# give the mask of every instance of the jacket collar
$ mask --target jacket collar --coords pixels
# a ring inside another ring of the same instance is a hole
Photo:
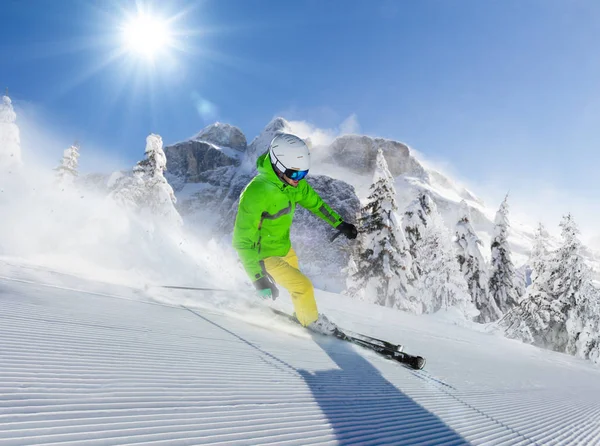
[[[269,156],[268,151],[267,151],[258,158],[256,163],[257,169],[260,175],[267,180],[275,185],[282,190],[288,187],[289,185],[279,178],[273,169]]]

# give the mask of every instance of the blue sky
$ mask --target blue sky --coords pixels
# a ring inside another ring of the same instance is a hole
[[[65,138],[81,140],[84,168],[86,144],[127,166],[140,159],[147,133],[160,133],[166,144],[185,139],[216,120],[238,125],[250,140],[276,115],[308,122],[320,128],[336,128],[349,116],[356,115],[362,133],[402,140],[431,159],[447,165],[458,176],[483,189],[487,187],[516,194],[544,187],[546,201],[563,200],[567,208],[580,199],[579,210],[591,205],[600,187],[597,174],[600,120],[600,2],[570,0],[419,0],[334,0],[326,1],[216,0],[137,3],[171,19],[180,48],[155,60],[154,66],[128,54],[109,60],[121,46],[119,28],[136,6],[136,2],[11,0],[3,2],[0,36],[0,81],[27,118],[30,114]]]

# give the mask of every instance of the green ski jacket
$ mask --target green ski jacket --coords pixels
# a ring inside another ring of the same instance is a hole
[[[233,246],[237,251],[243,266],[253,282],[266,275],[260,261],[268,257],[284,257],[291,249],[290,232],[296,205],[299,204],[327,222],[335,228],[342,222],[342,218],[328,206],[304,179],[300,180],[296,188],[285,183],[277,176],[273,169],[267,152],[259,157],[257,161],[258,175],[254,177],[241,194],[233,235]]]

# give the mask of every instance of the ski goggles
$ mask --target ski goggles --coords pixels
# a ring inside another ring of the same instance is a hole
[[[301,170],[288,169],[279,161],[275,155],[270,153],[270,157],[272,162],[275,167],[279,172],[283,172],[285,176],[294,181],[299,181],[306,177],[309,171],[305,170],[299,171]]]
[[[287,177],[294,181],[299,181],[306,177],[309,171],[308,170],[298,171],[299,170],[286,169],[284,173]]]

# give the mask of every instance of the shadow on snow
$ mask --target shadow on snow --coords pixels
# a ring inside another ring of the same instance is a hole
[[[330,423],[340,444],[347,444],[440,445],[463,445],[469,443],[436,416],[422,407],[384,378],[370,362],[354,351],[351,344],[331,339],[318,335],[313,335],[314,340],[329,356],[337,365],[339,369],[323,371],[312,373],[305,370],[298,370],[310,388],[319,407]]]
[[[346,445],[468,445],[468,442],[436,416],[418,404],[383,377],[369,361],[354,351],[352,344],[317,334],[312,335],[314,342],[338,365],[338,369],[314,372],[298,369],[249,341],[204,316],[195,310],[181,306],[200,318],[230,334],[244,343],[268,357],[283,369],[294,370],[305,380],[322,412],[326,417],[333,430],[339,444]],[[398,364],[399,368],[404,371],[403,366]]]

